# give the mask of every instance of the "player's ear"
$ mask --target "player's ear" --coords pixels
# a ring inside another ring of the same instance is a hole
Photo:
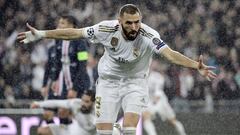
[[[120,16],[119,15],[118,20],[119,24],[122,24],[122,20]]]

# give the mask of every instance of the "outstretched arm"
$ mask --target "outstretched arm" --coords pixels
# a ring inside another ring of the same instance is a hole
[[[82,28],[78,29],[74,28],[61,29],[51,30],[38,30],[35,28],[31,26],[27,23],[27,27],[28,27],[30,31],[24,32],[19,33],[17,37],[17,38],[21,44],[22,43],[26,44],[43,38],[58,39],[70,40],[75,39],[82,38],[84,37],[83,33],[83,29]]]
[[[46,100],[44,101],[34,102],[31,104],[31,108],[45,108],[43,107],[48,108],[69,108],[71,107],[70,104],[71,101],[69,100]]]
[[[173,63],[186,67],[196,69],[198,70],[200,74],[210,81],[212,79],[216,78],[217,75],[211,71],[216,68],[211,66],[205,66],[207,65],[203,64],[203,59],[202,54],[199,58],[199,60],[198,62],[191,59],[176,51],[175,51],[168,47],[167,47],[163,49],[161,54],[165,57],[170,61]]]
[[[75,106],[77,105],[81,106],[81,99],[78,99],[74,98],[76,99],[72,99],[58,100],[47,100],[43,101],[33,102],[30,107],[33,108],[64,108],[71,109],[79,106]]]

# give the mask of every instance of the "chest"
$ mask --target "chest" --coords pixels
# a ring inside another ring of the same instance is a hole
[[[73,43],[75,42],[65,41],[63,41],[59,43],[57,47],[57,55],[56,57],[64,64],[69,64],[73,62],[76,62],[77,60],[77,54],[79,49],[78,48],[78,44]]]
[[[75,56],[77,52],[77,48],[75,47],[78,45],[75,45],[69,41],[66,41],[61,44],[59,50],[60,48],[61,55],[64,57],[69,56],[72,57],[70,56]]]
[[[142,39],[143,38],[138,37],[133,41],[128,41],[123,38],[121,34],[117,33],[110,37],[109,38],[105,44],[105,49],[108,55],[112,58],[120,62],[125,63],[132,62],[136,61],[143,56],[147,49],[147,45],[148,43]]]

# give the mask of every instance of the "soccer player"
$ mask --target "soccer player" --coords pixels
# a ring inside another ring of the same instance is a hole
[[[57,40],[56,45],[49,49],[49,58],[46,66],[43,84],[42,93],[49,99],[61,99],[81,97],[83,91],[89,88],[90,82],[89,77],[87,73],[86,66],[88,57],[87,46],[87,42],[81,39],[69,41],[63,40]],[[57,26],[57,29],[69,28],[73,28],[77,27],[78,23],[77,19],[69,14],[63,13],[59,18]],[[53,123],[52,119],[54,114],[52,110],[46,108],[43,117],[47,123]],[[65,124],[72,123],[68,119],[60,116],[60,122]],[[58,111],[62,112],[61,114],[66,113],[67,110],[63,108],[59,108]]]
[[[94,110],[95,92],[90,90],[85,90],[80,100],[79,98],[60,100],[47,100],[40,102],[34,102],[31,104],[31,108],[66,108],[71,109],[71,114],[67,114],[68,112],[62,115],[71,116],[72,114],[72,123],[67,125],[63,124],[58,125],[54,124],[48,124],[48,126],[44,127],[39,127],[37,131],[38,135],[80,135],[78,134],[85,135],[92,135],[96,134],[95,124],[94,121],[95,119]]]
[[[173,63],[198,70],[200,74],[207,78],[209,80],[217,76],[210,70],[214,67],[206,66],[202,61],[202,56],[200,57],[198,62],[186,57],[178,52],[173,50],[161,40],[158,32],[141,22],[141,12],[134,4],[127,4],[120,8],[118,20],[113,20],[103,21],[93,26],[83,28],[75,29],[74,28],[54,30],[38,30],[28,24],[26,25],[31,31],[19,33],[17,38],[20,42],[25,44],[31,42],[44,38],[59,39],[71,40],[81,38],[87,38],[94,42],[99,42],[103,44],[105,48],[105,51],[99,62],[98,68],[99,78],[97,82],[96,91],[95,111],[97,126],[97,133],[100,135],[112,135],[112,126],[116,119],[120,107],[122,107],[124,111],[123,130],[123,135],[135,135],[137,123],[143,110],[147,107],[149,98],[148,96],[147,77],[153,53],[161,54]]]
[[[160,115],[162,120],[165,121],[169,122],[176,130],[179,135],[186,135],[185,130],[181,122],[176,119],[176,115],[172,108],[168,102],[168,99],[163,90],[164,88],[165,78],[164,80],[164,75],[163,75],[157,71],[155,71],[156,69],[155,64],[157,64],[159,63],[155,60],[154,60],[151,67],[150,72],[148,79],[148,83],[150,100],[148,107],[143,113],[143,124],[144,128],[148,135],[157,135],[157,133],[154,125],[152,121],[152,116],[156,114],[156,113]]]
[[[55,61],[56,64],[54,65],[56,70],[55,73],[58,76],[54,76],[53,80],[53,84],[53,88],[57,94],[58,94],[60,99],[81,97],[83,91],[89,89],[90,85],[90,82],[89,77],[87,71],[87,58],[88,60],[87,42],[82,39],[78,39],[70,41],[64,40],[57,40],[56,43],[56,57]],[[70,28],[76,28],[78,23],[77,19],[76,18],[72,16],[67,14],[64,14],[60,16],[60,17],[57,28],[59,29]]]

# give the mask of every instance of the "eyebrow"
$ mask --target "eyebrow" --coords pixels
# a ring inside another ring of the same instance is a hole
[[[139,23],[141,21],[139,20],[135,21],[127,21],[125,22],[131,24],[134,23]]]

